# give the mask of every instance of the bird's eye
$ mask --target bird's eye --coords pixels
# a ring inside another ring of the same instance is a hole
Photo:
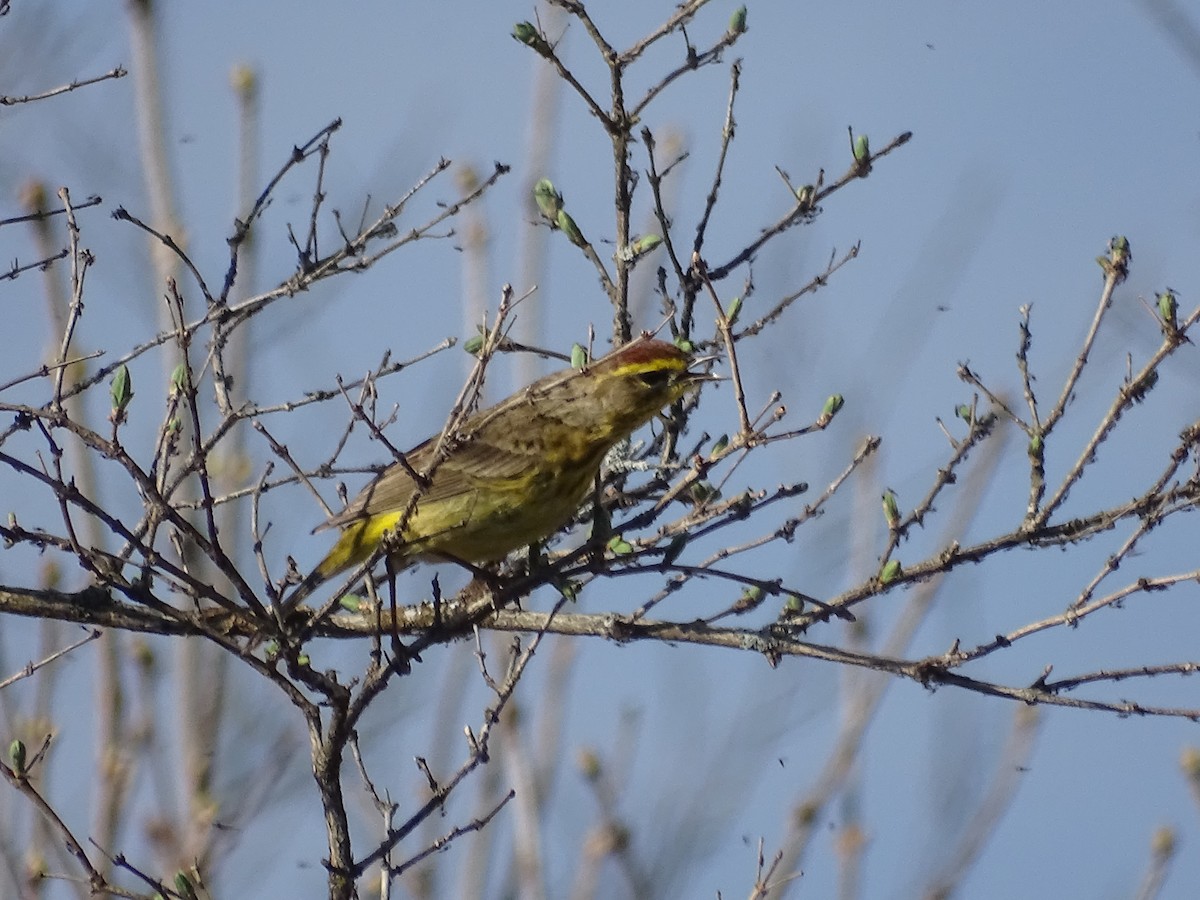
[[[670,370],[664,369],[659,369],[640,373],[635,377],[649,388],[657,388],[665,386],[670,380],[673,374]]]

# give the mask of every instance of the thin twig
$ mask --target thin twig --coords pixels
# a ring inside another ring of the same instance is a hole
[[[0,106],[8,106],[37,101],[66,93],[107,80],[125,77],[128,73],[124,67],[118,66],[113,69],[99,76],[75,80],[65,85],[50,89],[39,94],[28,95],[19,97],[0,95]]]
[[[82,638],[71,644],[56,651],[36,662],[29,661],[22,670],[0,681],[0,691],[18,681],[31,676],[38,670],[64,656],[76,649],[100,637],[102,633],[100,630],[93,628]]]

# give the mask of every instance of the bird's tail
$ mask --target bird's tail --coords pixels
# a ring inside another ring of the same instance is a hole
[[[285,616],[297,608],[318,588],[332,575],[336,573],[336,569],[330,571],[329,558],[325,558],[289,592],[284,594],[280,602],[281,609]]]

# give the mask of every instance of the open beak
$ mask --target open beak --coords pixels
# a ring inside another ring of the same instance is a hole
[[[689,383],[700,384],[707,382],[726,380],[707,368],[719,359],[718,355],[711,354],[692,359],[689,364],[689,370],[685,376]],[[705,371],[691,371],[698,367],[705,367]]]

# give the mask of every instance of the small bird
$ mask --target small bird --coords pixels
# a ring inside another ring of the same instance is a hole
[[[385,539],[395,542],[388,559],[391,573],[423,560],[483,563],[500,560],[513,551],[547,537],[571,519],[585,499],[604,458],[614,446],[697,385],[716,376],[690,369],[698,361],[675,345],[644,336],[589,364],[551,374],[520,390],[494,406],[468,416],[439,455],[436,435],[405,454],[408,467],[398,461],[385,469],[342,511],[315,529],[342,528],[337,543],[293,595],[300,600],[322,582],[369,559]]]

